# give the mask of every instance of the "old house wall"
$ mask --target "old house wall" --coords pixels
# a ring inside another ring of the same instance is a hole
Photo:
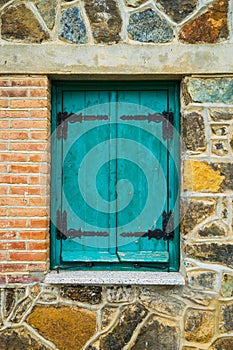
[[[64,349],[115,350],[126,349],[141,350],[148,349],[189,350],[194,349],[233,350],[233,253],[232,220],[233,186],[233,60],[233,24],[232,17],[233,1],[187,0],[166,1],[111,0],[62,1],[56,0],[14,1],[0,0],[1,35],[0,40],[0,258],[0,349]],[[53,79],[133,79],[180,80],[181,139],[182,143],[181,164],[181,252],[180,274],[185,279],[185,285],[91,285],[56,283],[48,283],[44,279],[49,273],[50,156],[51,84]]]

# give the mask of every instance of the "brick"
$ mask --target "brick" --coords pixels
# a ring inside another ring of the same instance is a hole
[[[44,263],[40,263],[36,264],[29,264],[28,267],[28,271],[46,271],[47,269],[47,265]]]
[[[0,89],[0,96],[3,97],[26,97],[28,92],[27,89],[15,89],[9,88],[11,89]]]
[[[4,264],[0,264],[0,271],[3,272],[21,272],[25,271],[26,273],[27,269],[27,264],[17,264],[8,263]]]
[[[5,197],[3,198],[4,197],[0,198],[0,206],[23,206],[27,205],[28,200],[26,198],[10,197]]]
[[[40,118],[49,119],[50,117],[49,111],[47,109],[45,110],[31,110],[30,113],[30,117],[33,118]]]
[[[29,227],[32,228],[47,228],[49,223],[48,219],[44,218],[45,219],[33,219],[29,220]]]
[[[27,221],[26,220],[18,219],[0,219],[0,228],[25,228],[27,223]]]
[[[41,175],[39,176],[30,176],[29,183],[33,185],[46,185],[48,181],[47,177],[45,176],[41,176]]]
[[[35,240],[42,240],[46,239],[46,238],[48,234],[48,232],[46,231],[22,231],[19,233],[20,239]]]
[[[13,186],[11,187],[10,188],[10,194],[17,195],[26,195],[24,196],[33,195],[40,195],[40,196],[45,194],[47,190],[40,187],[26,186]]]
[[[50,172],[50,164],[45,163],[41,163],[40,168],[40,174],[49,174]]]
[[[7,210],[6,212],[6,208],[0,208],[0,216],[6,216]]]
[[[12,240],[17,238],[17,235],[15,231],[11,231],[7,230],[8,231],[0,231],[0,240]]]
[[[7,129],[8,127],[8,120],[0,120],[0,123],[1,129]]]
[[[9,80],[7,80],[3,79],[5,80],[0,80],[0,87],[5,87],[9,86]]]
[[[0,142],[0,150],[7,150],[8,148],[8,143],[6,142]]]
[[[47,78],[31,79],[26,79],[18,78],[20,79],[15,79],[11,80],[11,86],[30,86],[28,87],[35,86],[43,86],[47,87],[48,85],[48,80]]]
[[[9,208],[8,211],[8,215],[10,216],[23,217],[27,217],[38,216],[38,217],[42,216],[46,216],[47,214],[47,213],[46,209],[36,208]]]
[[[30,142],[16,143],[17,142],[13,143],[14,142],[10,143],[10,149],[12,150],[23,151],[21,150],[32,151],[42,151],[46,150],[47,145],[46,141],[45,143],[34,142],[28,143]]]
[[[47,255],[47,253],[41,252],[9,252],[9,260],[20,261],[46,261]]]
[[[29,183],[29,184],[33,184],[36,185],[40,184],[40,176],[30,176]]]
[[[45,98],[45,100],[34,99],[36,100],[31,100],[27,99],[29,100],[11,100],[10,103],[10,108],[43,108],[48,106],[48,102]]]
[[[7,259],[7,252],[5,251],[1,252],[0,253],[0,261],[6,261]]]
[[[30,136],[31,139],[34,140],[47,140],[49,137],[49,132],[47,131],[31,131]]]
[[[25,242],[0,242],[0,250],[24,250],[25,248]]]
[[[42,162],[47,160],[47,153],[45,152],[41,153],[39,153],[33,154],[29,156],[29,161],[32,162]]]
[[[18,176],[11,175],[10,183],[13,184],[26,184],[27,182],[27,178],[26,176],[22,176],[16,175]]]
[[[8,100],[1,100],[0,98],[0,108],[7,108],[8,106]]]
[[[16,184],[26,184],[27,182],[27,177],[25,176],[20,176],[16,175],[18,176],[8,175],[0,175],[0,181],[1,183]]]
[[[0,110],[0,114],[1,118],[8,118],[6,119],[12,118],[16,118],[14,119],[18,118],[19,119],[24,118],[28,118],[29,114],[29,112],[28,111],[16,110],[2,110],[1,112]]]
[[[35,163],[29,163],[29,166],[34,167],[38,167],[39,169],[39,171],[34,173],[32,171],[31,176],[40,176],[44,177],[46,175],[50,173],[50,165],[44,162],[44,163],[37,164]]]
[[[0,173],[7,173],[7,171],[8,165],[6,164],[0,164]]]
[[[23,275],[9,275],[8,278],[8,283],[31,283],[36,282],[38,281],[36,277],[35,276]]]
[[[0,186],[0,195],[4,195],[8,193],[7,192],[8,188],[5,186]]]
[[[30,91],[30,97],[47,97],[48,95],[49,94],[47,89],[45,88],[46,89],[36,88],[31,88]]]
[[[36,197],[34,198],[30,198],[29,200],[30,206],[46,206],[48,203],[48,199],[46,198],[42,198]]]
[[[16,131],[7,130],[3,131],[0,131],[0,139],[5,140],[23,140],[28,139],[28,131]]]
[[[0,183],[3,183],[1,184],[5,183],[9,184],[10,182],[10,175],[0,175]]]
[[[29,184],[32,185],[39,185],[44,187],[45,188],[46,188],[46,186],[49,191],[49,178],[45,175],[41,174],[37,176],[30,176],[29,180]]]
[[[28,250],[32,251],[33,250],[46,250],[48,247],[48,243],[46,242],[31,242],[29,243],[28,244]]]
[[[24,162],[28,161],[28,159],[29,155],[25,153],[24,154],[22,153],[10,152],[12,153],[0,153],[0,161],[3,162]]]
[[[28,187],[26,186],[12,186],[14,187],[10,187],[9,193],[12,195],[23,195],[27,196],[29,194],[28,189]]]
[[[6,276],[0,276],[0,284],[2,285],[6,285]]]
[[[10,171],[13,173],[38,173],[40,172],[40,168],[42,168],[38,165],[11,165],[10,167]]]
[[[31,121],[33,120],[11,120],[10,126],[12,127],[10,128],[23,129],[23,128],[30,129],[46,129],[48,124],[47,120]]]

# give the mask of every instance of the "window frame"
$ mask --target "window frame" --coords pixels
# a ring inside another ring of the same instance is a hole
[[[175,272],[179,271],[180,259],[180,249],[179,224],[175,228],[175,237],[172,245],[172,249],[169,253],[172,255],[168,270],[151,268],[150,266],[137,268],[128,263],[100,263],[93,265],[83,262],[65,263],[61,261],[61,241],[56,238],[56,225],[54,224],[57,210],[61,209],[61,193],[62,183],[61,174],[57,174],[55,169],[61,167],[59,155],[61,151],[61,144],[57,141],[56,137],[52,137],[51,144],[51,214],[50,230],[51,232],[50,265],[51,270],[91,270],[106,270],[146,271]],[[52,135],[55,131],[57,126],[57,114],[63,110],[62,92],[70,89],[81,90],[87,90],[91,88],[97,90],[134,90],[159,89],[166,89],[168,92],[169,107],[174,113],[174,127],[178,133],[180,128],[179,117],[179,82],[175,81],[166,81],[162,82],[158,81],[77,81],[73,82],[61,81],[55,81],[52,86]],[[177,183],[172,181],[172,171],[170,162],[168,158],[169,173],[168,184],[168,188],[173,190],[179,195],[179,178]],[[174,145],[173,155],[175,158],[175,163],[179,170],[180,158],[180,146],[177,141]],[[178,205],[174,214],[176,223],[179,221],[179,207]],[[174,196],[172,196],[172,202],[171,206],[174,207]],[[177,175],[180,177],[180,173]]]

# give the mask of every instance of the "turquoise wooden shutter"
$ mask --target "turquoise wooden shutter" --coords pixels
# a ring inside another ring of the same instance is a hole
[[[110,161],[112,154],[116,150],[115,141],[112,137],[110,122],[115,115],[115,111],[112,107],[111,102],[111,92],[107,91],[68,91],[63,94],[63,100],[64,110],[70,113],[74,110],[76,114],[82,113],[80,120],[74,123],[68,122],[67,129],[67,138],[63,140],[63,187],[62,210],[67,212],[68,239],[62,241],[61,259],[65,262],[76,261],[82,261],[89,262],[93,261],[110,262],[118,262],[115,240],[116,234],[115,219],[116,205],[114,197],[115,191],[114,185],[116,177],[116,163]],[[100,148],[101,143],[104,143],[104,153]],[[103,169],[99,168],[102,164],[106,164]]]
[[[58,115],[60,110],[66,120],[58,129],[53,145],[57,153],[53,160],[52,178],[57,178],[51,186],[56,199],[53,203],[52,218],[52,231],[56,234],[61,229],[64,239],[57,240],[52,248],[54,266],[84,263],[101,268],[138,268],[156,268],[164,270],[178,270],[179,252],[178,228],[175,228],[174,239],[170,240],[163,236],[159,237],[159,231],[164,230],[164,223],[168,218],[168,213],[173,210],[172,218],[178,221],[178,207],[175,208],[178,191],[178,175],[176,167],[179,151],[176,140],[170,134],[162,114],[165,110],[177,114],[176,84],[172,84],[167,88],[148,83],[139,90],[135,83],[94,84],[90,83],[71,84],[63,85],[58,83],[54,95],[56,96],[54,114]],[[157,237],[149,235],[157,230]],[[58,231],[56,226],[60,226]]]
[[[117,174],[118,178],[129,178],[136,192],[135,201],[128,206],[123,216],[117,213],[118,223],[117,237],[118,239],[118,254],[120,261],[135,262],[169,262],[168,244],[166,240],[149,239],[146,237],[142,237],[143,232],[147,232],[155,227],[162,228],[162,214],[167,208],[167,175],[168,171],[167,162],[167,140],[163,140],[163,131],[162,122],[157,123],[153,121],[149,121],[147,117],[155,111],[159,114],[168,109],[168,100],[167,91],[144,90],[146,91],[118,91],[118,100],[119,104],[118,111],[119,124],[117,125],[118,129],[118,137],[117,158],[129,159],[133,162],[130,165],[126,162],[117,167]],[[122,195],[130,197],[130,193],[124,190]],[[125,220],[129,221],[128,225],[125,225]],[[122,199],[120,196],[119,201],[119,206]]]

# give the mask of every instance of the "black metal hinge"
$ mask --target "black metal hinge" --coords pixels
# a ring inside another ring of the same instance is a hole
[[[68,122],[72,123],[76,123],[77,122],[81,123],[84,121],[103,120],[108,120],[110,116],[106,115],[83,115],[82,113],[76,114],[72,112],[71,113],[63,112],[59,112],[57,115],[57,138],[59,139],[64,138],[62,139],[67,139],[68,133]]]
[[[164,140],[171,139],[173,138],[174,117],[174,116],[173,112],[169,112],[165,111],[161,113],[155,113],[153,114],[149,113],[146,115],[122,115],[119,119],[126,120],[148,121],[148,123],[153,122],[157,123],[162,122],[162,136]]]
[[[104,237],[109,236],[109,233],[105,231],[95,232],[97,231],[82,231],[81,229],[67,228],[67,212],[65,211],[61,212],[59,209],[56,213],[56,238],[59,240],[65,240],[68,238],[77,238],[81,239],[83,237]]]
[[[148,230],[146,233],[142,232],[125,232],[121,233],[121,236],[126,237],[147,237],[149,240],[153,238],[158,239],[156,240],[162,239],[166,241],[170,241],[174,239],[174,220],[173,213],[171,210],[168,214],[165,210],[162,215],[162,229],[157,228],[153,230]]]
[[[151,122],[155,122],[157,123],[162,122],[162,136],[164,140],[171,139],[173,138],[174,116],[173,112],[165,111],[161,113],[153,113],[155,114],[148,113],[148,115],[124,115],[120,116],[120,119],[125,120],[142,120],[140,121],[147,120],[149,124]],[[82,113],[76,114],[72,112],[71,113],[63,112],[59,112],[57,115],[57,138],[60,139],[62,138],[66,140],[68,135],[68,122],[73,123],[77,122],[82,123],[83,121],[104,120],[108,120],[110,116],[106,115],[83,115]]]

